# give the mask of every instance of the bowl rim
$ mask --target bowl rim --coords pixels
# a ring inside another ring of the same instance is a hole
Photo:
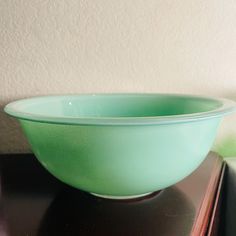
[[[97,93],[93,94],[71,94],[53,95],[39,96],[31,97],[14,101],[8,104],[4,107],[4,111],[11,116],[12,116],[21,120],[26,120],[43,123],[49,123],[69,125],[155,125],[159,125],[177,123],[183,123],[196,121],[200,120],[213,118],[222,117],[231,113],[236,112],[236,102],[228,99],[222,98],[218,98],[206,96],[198,95],[179,94],[173,93]],[[174,115],[156,116],[152,116],[134,117],[136,116],[128,117],[93,117],[91,116],[85,117],[51,116],[36,114],[22,111],[19,106],[25,103],[43,99],[51,99],[75,97],[83,97],[108,96],[160,96],[179,97],[213,101],[217,102],[221,105],[215,109],[213,109],[208,111],[192,113]]]

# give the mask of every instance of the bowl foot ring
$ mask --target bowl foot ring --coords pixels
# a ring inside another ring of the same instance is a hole
[[[90,192],[90,194],[94,195],[94,196],[106,199],[119,200],[123,200],[138,199],[143,198],[141,199],[148,197],[150,194],[151,196],[159,194],[162,191],[157,191],[155,192],[150,192],[138,195],[122,196],[105,195],[98,194]]]

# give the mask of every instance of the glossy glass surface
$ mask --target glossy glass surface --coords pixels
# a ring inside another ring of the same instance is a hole
[[[217,128],[223,116],[235,109],[235,104],[228,100],[178,95],[144,94],[126,95],[95,95],[44,97],[24,100],[13,103],[7,106],[5,111],[14,116],[18,117],[35,154],[44,167],[55,176],[68,184],[86,191],[104,195],[117,196],[129,196],[143,194],[162,189],[177,182],[185,177],[198,167],[208,153],[216,135]]]

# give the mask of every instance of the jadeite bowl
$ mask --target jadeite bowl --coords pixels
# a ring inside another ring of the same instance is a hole
[[[38,159],[49,172],[62,181],[79,189],[101,196],[109,198],[132,198],[145,195],[151,192],[163,189],[181,180],[195,170],[204,159],[209,151],[216,135],[217,129],[220,122],[225,115],[235,110],[235,102],[228,100],[196,96],[161,94],[117,94],[103,95],[75,95],[38,97],[20,100],[9,104],[5,107],[5,112],[19,119],[34,153]]]

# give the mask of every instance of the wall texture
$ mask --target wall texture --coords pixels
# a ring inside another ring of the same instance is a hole
[[[168,92],[202,94],[232,98],[236,98],[236,2],[232,0],[225,1],[221,0],[126,0],[62,0],[58,1],[40,0],[0,0],[0,104],[1,108],[0,117],[0,152],[28,152],[29,148],[16,122],[2,113],[2,108],[6,103],[20,98],[39,95],[69,93],[124,92]],[[226,119],[217,138],[233,137],[236,132],[235,122],[236,116]]]

